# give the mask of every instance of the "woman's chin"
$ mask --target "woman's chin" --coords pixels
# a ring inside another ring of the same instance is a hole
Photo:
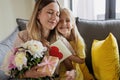
[[[54,26],[52,26],[51,25],[50,30],[52,30],[56,27]]]

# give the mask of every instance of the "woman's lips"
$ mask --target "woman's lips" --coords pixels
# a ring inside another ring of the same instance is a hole
[[[49,21],[50,24],[55,25],[56,25],[56,22],[54,21]]]

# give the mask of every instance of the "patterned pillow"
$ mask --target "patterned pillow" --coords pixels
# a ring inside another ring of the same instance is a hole
[[[92,61],[93,69],[95,76],[97,79],[98,80],[119,80],[119,67],[120,69],[119,64],[120,66],[119,61],[119,54],[117,41],[113,34],[111,32],[108,37],[104,40],[98,41],[100,40],[94,40],[92,46]]]

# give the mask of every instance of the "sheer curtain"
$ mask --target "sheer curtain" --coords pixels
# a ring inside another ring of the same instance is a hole
[[[73,14],[77,17],[84,19],[94,19],[94,0],[72,0],[73,6],[72,10],[73,8]]]
[[[116,0],[116,19],[120,19],[120,0]]]
[[[73,14],[77,17],[84,19],[89,19],[93,20],[100,19],[98,20],[104,19],[105,15],[105,6],[106,2],[105,4],[106,0],[72,0],[72,4],[74,4],[72,6]]]

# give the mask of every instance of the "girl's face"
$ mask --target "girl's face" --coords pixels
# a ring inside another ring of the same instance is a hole
[[[46,6],[40,11],[38,13],[37,19],[38,19],[43,27],[41,27],[45,30],[50,30],[54,29],[57,24],[59,21],[59,16],[60,12],[59,9],[59,5],[57,3],[53,2],[51,3]]]
[[[66,36],[70,36],[72,28],[73,28],[71,19],[68,13],[67,13],[63,11],[61,11],[60,18],[60,20],[57,27],[58,32],[62,34],[62,35],[66,37]]]

